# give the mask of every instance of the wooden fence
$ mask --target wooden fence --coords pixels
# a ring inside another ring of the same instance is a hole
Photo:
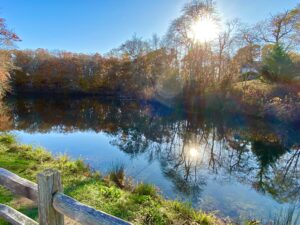
[[[6,205],[0,204],[0,217],[6,221],[14,225],[64,225],[64,215],[84,225],[130,225],[130,223],[100,211],[98,211],[91,207],[83,204],[68,196],[63,194],[63,190],[60,173],[58,171],[50,169],[38,174],[37,178],[38,184],[33,183],[14,174],[4,169],[0,168],[0,185],[3,186],[15,194],[29,199],[37,203],[39,215],[39,223],[31,219]]]

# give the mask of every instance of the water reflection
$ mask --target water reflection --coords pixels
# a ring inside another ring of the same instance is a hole
[[[273,199],[274,206],[279,204],[299,202],[300,192],[300,168],[299,164],[300,152],[300,133],[298,127],[277,123],[266,123],[238,115],[227,115],[219,111],[209,111],[204,109],[199,113],[189,113],[167,108],[158,104],[150,104],[126,101],[90,98],[56,99],[19,99],[8,99],[6,106],[1,106],[0,118],[2,130],[17,130],[33,134],[55,132],[61,133],[84,132],[102,132],[109,135],[111,144],[133,159],[142,157],[150,163],[154,162],[158,163],[165,179],[172,182],[174,190],[181,198],[191,200],[195,207],[202,207],[207,205],[207,193],[218,185],[219,190],[214,190],[215,199],[219,195],[231,196],[231,191],[235,191],[235,186],[243,185],[251,190],[245,191],[250,196],[253,190],[261,194],[261,198],[265,202],[265,197]],[[221,210],[221,214],[240,217],[239,206],[234,207],[230,205],[222,206],[220,202],[211,209]],[[226,184],[232,185],[224,195]],[[234,201],[235,195],[229,200]]]

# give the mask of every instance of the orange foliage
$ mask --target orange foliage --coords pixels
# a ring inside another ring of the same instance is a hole
[[[126,93],[126,95],[135,95],[151,97],[155,91],[155,87],[157,86],[158,76],[163,76],[163,74],[171,68],[172,61],[174,57],[170,55],[164,50],[149,51],[149,53],[138,56],[134,59],[125,54],[118,56],[110,56],[104,57],[98,54],[91,55],[70,53],[71,52],[50,52],[44,49],[39,49],[35,51],[13,51],[15,64],[21,70],[16,70],[13,76],[14,83],[16,90],[20,90],[30,92],[59,93],[92,94],[107,94],[112,93],[117,94]]]
[[[12,66],[12,65],[9,58],[8,52],[2,51],[0,53],[0,99],[8,89],[8,81],[9,75],[8,73]],[[5,20],[2,18],[0,18],[0,47],[10,45],[15,41],[20,41],[20,39],[15,33],[11,31],[6,27]]]
[[[3,131],[8,131],[12,129],[12,121],[9,115],[8,110],[3,104],[3,103],[0,102],[0,130]]]

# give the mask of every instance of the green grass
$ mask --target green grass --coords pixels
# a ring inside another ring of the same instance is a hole
[[[166,200],[161,196],[153,185],[145,184],[139,184],[128,188],[128,185],[119,186],[120,178],[124,183],[125,177],[124,169],[115,168],[109,176],[105,177],[101,177],[100,173],[94,172],[81,160],[72,161],[65,155],[54,157],[48,152],[41,148],[34,148],[30,146],[18,144],[13,136],[9,134],[0,134],[0,163],[1,167],[9,170],[31,181],[35,181],[37,173],[47,168],[53,168],[57,169],[61,172],[65,193],[78,200],[95,208],[106,212],[136,224],[151,224],[155,225],[174,224],[201,224],[205,225],[224,224],[212,214],[208,214],[201,211],[196,211],[190,206],[180,202]],[[10,192],[0,187],[0,202],[11,206],[24,213],[33,219],[37,219],[37,210],[34,206],[29,207],[18,202],[18,198],[13,196]],[[0,220],[0,225],[8,224]]]
[[[137,194],[141,196],[147,196],[156,197],[158,194],[157,190],[155,186],[150,184],[141,183],[135,187],[133,193]]]

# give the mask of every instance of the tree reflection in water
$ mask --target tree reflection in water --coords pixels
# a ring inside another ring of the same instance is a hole
[[[104,132],[112,136],[114,140],[112,144],[133,157],[145,154],[150,162],[156,160],[160,162],[161,169],[166,177],[173,182],[176,191],[192,197],[196,202],[207,181],[207,174],[215,174],[216,179],[228,180],[233,177],[243,184],[247,184],[261,193],[271,195],[277,202],[292,202],[300,198],[300,168],[299,164],[300,152],[300,132],[294,126],[278,123],[268,123],[238,115],[227,115],[223,113],[204,109],[199,113],[189,113],[167,108],[157,103],[148,104],[131,101],[123,101],[114,99],[108,100],[93,98],[53,99],[19,99],[7,99],[6,109],[0,112],[0,121],[5,121],[6,126],[1,122],[1,130],[22,130],[30,133],[37,132],[45,133],[54,130],[62,132],[70,132],[91,130],[97,132]]]

